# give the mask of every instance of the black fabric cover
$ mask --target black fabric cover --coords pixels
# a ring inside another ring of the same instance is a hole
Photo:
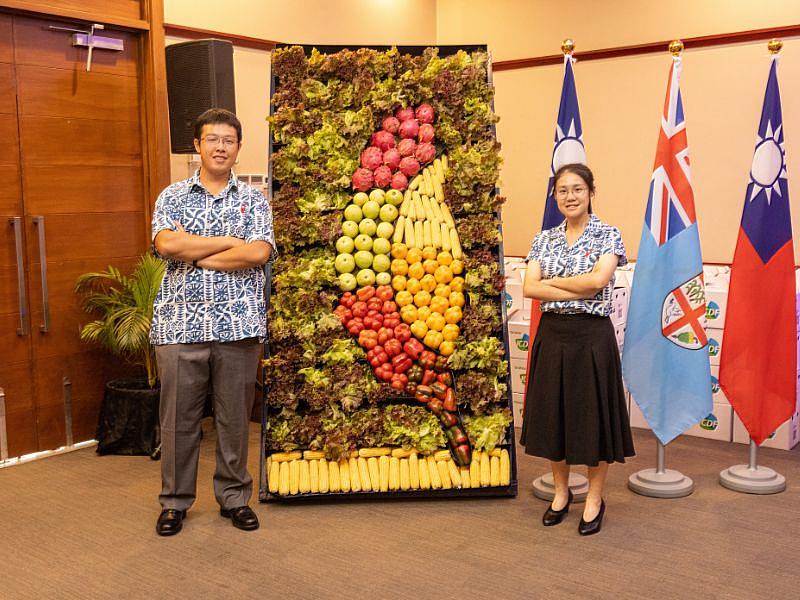
[[[160,443],[159,412],[160,388],[151,389],[143,378],[136,380],[115,380],[107,383],[103,402],[101,407],[96,435],[98,442],[97,453],[101,455],[111,454],[122,455],[152,455]]]

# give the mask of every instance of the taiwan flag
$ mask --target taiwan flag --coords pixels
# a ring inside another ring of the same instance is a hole
[[[780,425],[790,418],[795,409],[797,374],[794,259],[782,122],[781,103],[776,71],[777,55],[773,57],[768,78],[751,170],[731,272],[724,340],[720,363],[720,385],[753,440],[759,445]]]
[[[691,181],[687,134],[680,89],[681,57],[675,56],[671,68],[645,217],[633,281],[623,356],[623,373],[627,386],[658,439],[665,445],[712,412],[711,380],[707,337],[705,331],[705,294],[699,236]]]

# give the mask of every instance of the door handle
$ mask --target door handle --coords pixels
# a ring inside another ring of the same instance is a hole
[[[41,277],[43,312],[43,322],[39,327],[40,331],[44,333],[48,332],[50,320],[49,313],[49,299],[47,275],[47,260],[46,245],[45,222],[44,216],[35,216],[32,221],[37,227],[40,259]]]
[[[17,331],[17,335],[24,336],[28,334],[28,326],[27,303],[24,260],[24,251],[22,235],[22,217],[14,217],[7,219],[14,230],[17,267],[17,274],[20,322]]]

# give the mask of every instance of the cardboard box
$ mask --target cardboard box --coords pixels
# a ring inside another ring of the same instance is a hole
[[[699,423],[687,430],[684,434],[691,436],[730,442],[732,438],[732,420],[733,414],[731,406],[726,403],[714,403],[712,412]]]
[[[725,320],[728,295],[728,291],[709,287],[706,290],[706,327],[710,329],[724,329],[724,324]]]
[[[532,299],[530,298],[523,297],[523,304],[522,309],[523,313],[523,318],[526,320],[530,320],[530,316],[532,308]]]
[[[525,360],[517,360],[511,359],[511,373],[510,371],[511,378],[512,392],[516,394],[524,394],[526,387],[526,380],[527,364]]]
[[[708,328],[706,332],[708,336],[708,348],[710,363],[713,366],[719,366],[720,362],[720,358],[724,336],[724,331],[721,329]]]
[[[509,343],[510,355],[512,359],[522,359],[527,363],[529,344],[529,339],[530,321],[513,320],[515,321],[508,321]]]
[[[521,427],[522,423],[524,408],[524,394],[513,393],[513,415],[514,423],[515,427]]]
[[[523,301],[522,288],[522,284],[514,280],[507,279],[505,283],[505,288],[503,292],[503,296],[505,301],[507,318],[510,319],[522,309]]]
[[[783,423],[770,437],[763,442],[762,447],[766,447],[785,450],[790,450],[796,446],[800,440],[800,415],[795,413],[792,418]],[[749,436],[745,427],[737,415],[734,414],[733,425],[733,442],[744,444],[749,444],[750,440]]]
[[[711,377],[712,399],[714,403],[725,404],[729,405],[730,404],[722,389],[719,384],[719,366],[711,366]]]
[[[614,288],[625,288],[630,289],[632,282],[632,271],[625,270],[618,268],[615,272],[615,279]]]
[[[622,324],[614,326],[615,335],[620,352],[621,353],[623,349],[624,343],[624,339],[626,327],[624,323]]]
[[[625,324],[627,319],[629,299],[629,290],[626,288],[614,288],[612,292],[611,303],[612,310],[610,314],[611,321],[616,326]]]

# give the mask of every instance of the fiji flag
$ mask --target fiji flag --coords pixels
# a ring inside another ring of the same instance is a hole
[[[796,340],[794,262],[780,96],[776,72],[777,60],[775,55],[770,69],[738,238],[733,261],[720,369],[720,385],[754,441],[759,445],[780,425],[792,416],[796,403]]]
[[[681,58],[673,57],[645,218],[633,282],[623,357],[623,374],[628,387],[658,439],[665,445],[712,412],[709,360],[705,327],[705,295],[699,239],[690,174],[687,137],[679,84]]]

